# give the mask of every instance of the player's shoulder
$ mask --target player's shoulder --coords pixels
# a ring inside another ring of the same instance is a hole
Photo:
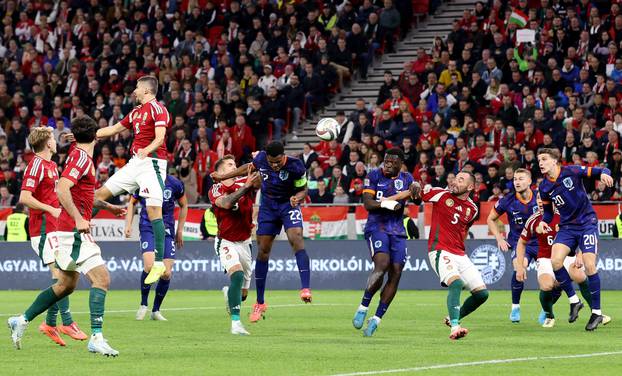
[[[287,156],[287,159],[286,164],[288,168],[293,170],[296,171],[302,170],[306,171],[306,169],[303,161],[300,159],[296,157],[292,156]]]
[[[160,102],[158,100],[154,98],[154,99],[147,103],[145,107],[148,108],[153,109],[153,110],[156,114],[160,114],[168,112],[165,106]]]
[[[253,164],[257,165],[258,164],[262,165],[267,164],[267,157],[266,152],[262,150],[262,151],[257,152],[257,153],[253,159]]]
[[[401,180],[403,180],[407,182],[413,182],[414,180],[414,178],[411,173],[403,171],[401,171],[399,176]]]
[[[171,187],[176,188],[183,187],[183,182],[176,177],[171,175],[167,175],[166,180],[166,185],[168,185]]]

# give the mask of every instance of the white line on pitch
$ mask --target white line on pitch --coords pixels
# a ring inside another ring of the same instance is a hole
[[[337,304],[317,303],[308,305],[302,304],[292,304],[270,305],[269,308],[294,308],[298,307],[329,306],[353,306],[350,304]],[[224,309],[224,305],[220,306],[198,307],[188,307],[170,308],[162,309],[162,312],[173,311],[183,311],[206,310],[220,310]],[[105,314],[123,313],[127,313],[136,312],[136,309],[127,309],[125,310],[106,310]],[[0,313],[0,317],[8,317],[13,316],[18,314],[16,313]],[[71,311],[72,314],[89,314],[89,311]]]
[[[613,352],[605,352],[570,355],[544,356],[501,359],[467,362],[444,364],[408,368],[370,371],[349,373],[330,375],[333,376],[360,376],[410,372],[416,372],[436,369],[457,368],[455,367],[473,366],[495,364],[513,363],[520,362],[544,360],[566,359],[595,357],[617,355],[622,355],[622,351],[617,351]]]

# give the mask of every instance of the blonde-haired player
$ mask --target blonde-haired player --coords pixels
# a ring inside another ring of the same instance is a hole
[[[164,181],[166,180],[167,152],[164,141],[170,122],[170,116],[167,110],[156,98],[158,90],[158,80],[152,76],[143,76],[138,81],[133,93],[140,104],[119,122],[110,127],[102,128],[97,131],[97,138],[106,138],[127,130],[132,130],[134,137],[132,148],[133,156],[127,164],[107,180],[103,187],[99,188],[95,194],[96,199],[105,201],[124,192],[131,193],[138,191],[140,196],[145,198],[147,214],[152,226],[155,238],[155,261],[145,281],[147,285],[157,281],[166,270],[163,260],[165,248],[165,228],[162,216]]]

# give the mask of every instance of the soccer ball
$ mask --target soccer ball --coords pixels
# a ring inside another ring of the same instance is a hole
[[[339,132],[338,127],[339,129],[339,124],[335,119],[331,118],[324,118],[319,120],[316,126],[316,134],[320,139],[325,141],[329,141],[333,140],[337,138]]]

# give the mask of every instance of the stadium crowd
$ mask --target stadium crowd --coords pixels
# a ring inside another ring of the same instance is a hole
[[[219,0],[55,0],[7,0],[0,2],[0,162],[0,206],[14,204],[18,197],[21,175],[33,154],[26,142],[31,127],[51,126],[60,148],[55,162],[62,166],[69,145],[64,134],[71,132],[71,120],[77,116],[90,115],[103,127],[115,124],[134,107],[132,93],[138,77],[153,74],[160,82],[158,97],[170,112],[172,125],[167,142],[171,172],[183,180],[190,204],[206,201],[210,175],[217,158],[231,153],[241,162],[249,160],[252,151],[260,149],[270,140],[300,131],[301,121],[326,104],[352,76],[364,78],[375,55],[393,49],[394,39],[404,35],[412,21],[412,0],[315,1]],[[127,131],[119,137],[98,144],[95,155],[98,179],[101,184],[127,162],[131,133]]]
[[[359,98],[351,112],[337,114],[342,130],[337,141],[305,146],[302,156],[310,170],[312,201],[317,202],[360,202],[365,173],[379,165],[387,148],[399,145],[405,152],[407,169],[421,183],[444,187],[462,168],[474,171],[478,184],[475,201],[495,201],[512,189],[513,171],[522,166],[532,172],[534,185],[541,179],[536,154],[539,147],[556,147],[561,151],[564,164],[609,167],[616,183],[614,189],[608,189],[601,183],[586,185],[593,201],[622,200],[622,154],[620,143],[622,132],[622,15],[618,1],[562,0],[496,0],[475,3],[473,9],[464,11],[462,18],[453,21],[451,31],[445,38],[435,37],[428,53],[423,47],[417,51],[417,57],[396,76],[386,70],[375,104]],[[535,42],[517,43],[517,31],[522,28],[534,30]]]

